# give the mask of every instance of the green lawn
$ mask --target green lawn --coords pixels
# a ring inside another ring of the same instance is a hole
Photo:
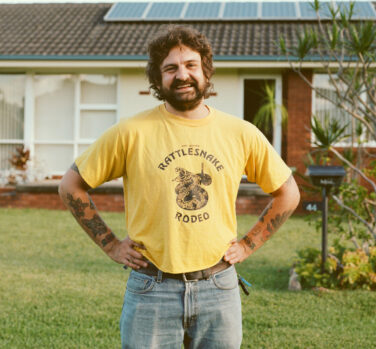
[[[120,347],[118,324],[126,281],[128,273],[108,259],[89,239],[69,214],[63,211],[0,209],[0,348],[65,348],[103,348],[108,349]],[[243,348],[376,348],[376,293],[364,291],[318,293],[313,291],[291,292],[287,291],[288,273],[297,249],[306,246],[320,246],[320,236],[301,218],[292,218],[285,225],[266,245],[238,267],[239,273],[253,284],[249,298],[243,295]],[[103,217],[120,236],[125,235],[123,214],[103,213]],[[239,231],[242,235],[257,217],[239,216]]]

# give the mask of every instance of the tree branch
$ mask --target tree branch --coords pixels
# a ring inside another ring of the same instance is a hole
[[[349,212],[365,225],[375,240],[376,240],[376,234],[373,229],[371,225],[365,220],[361,217],[351,208],[343,203],[339,198],[334,195],[332,195],[332,197],[336,202],[339,206],[343,208]]]
[[[372,186],[374,192],[376,193],[376,184],[370,179],[360,170],[339,153],[336,149],[331,146],[327,149],[332,152],[342,161],[357,173],[368,183]]]

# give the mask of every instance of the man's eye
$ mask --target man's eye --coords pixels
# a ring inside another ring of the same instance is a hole
[[[175,68],[173,67],[169,67],[164,70],[166,72],[171,72],[175,71]]]

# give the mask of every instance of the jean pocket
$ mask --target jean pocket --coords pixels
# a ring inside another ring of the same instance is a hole
[[[230,290],[236,288],[238,284],[238,280],[236,272],[236,271],[233,265],[225,270],[220,272],[213,275],[213,281],[216,287],[223,290]]]
[[[152,290],[156,282],[154,277],[140,273],[136,272],[137,271],[132,270],[127,283],[127,288],[126,286],[127,291],[135,293],[142,294],[146,293]]]

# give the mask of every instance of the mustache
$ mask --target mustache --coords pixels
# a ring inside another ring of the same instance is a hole
[[[173,83],[171,84],[171,88],[176,88],[182,85],[189,84],[191,84],[193,87],[197,88],[198,85],[196,81],[192,79],[182,80],[178,79],[174,79]]]

